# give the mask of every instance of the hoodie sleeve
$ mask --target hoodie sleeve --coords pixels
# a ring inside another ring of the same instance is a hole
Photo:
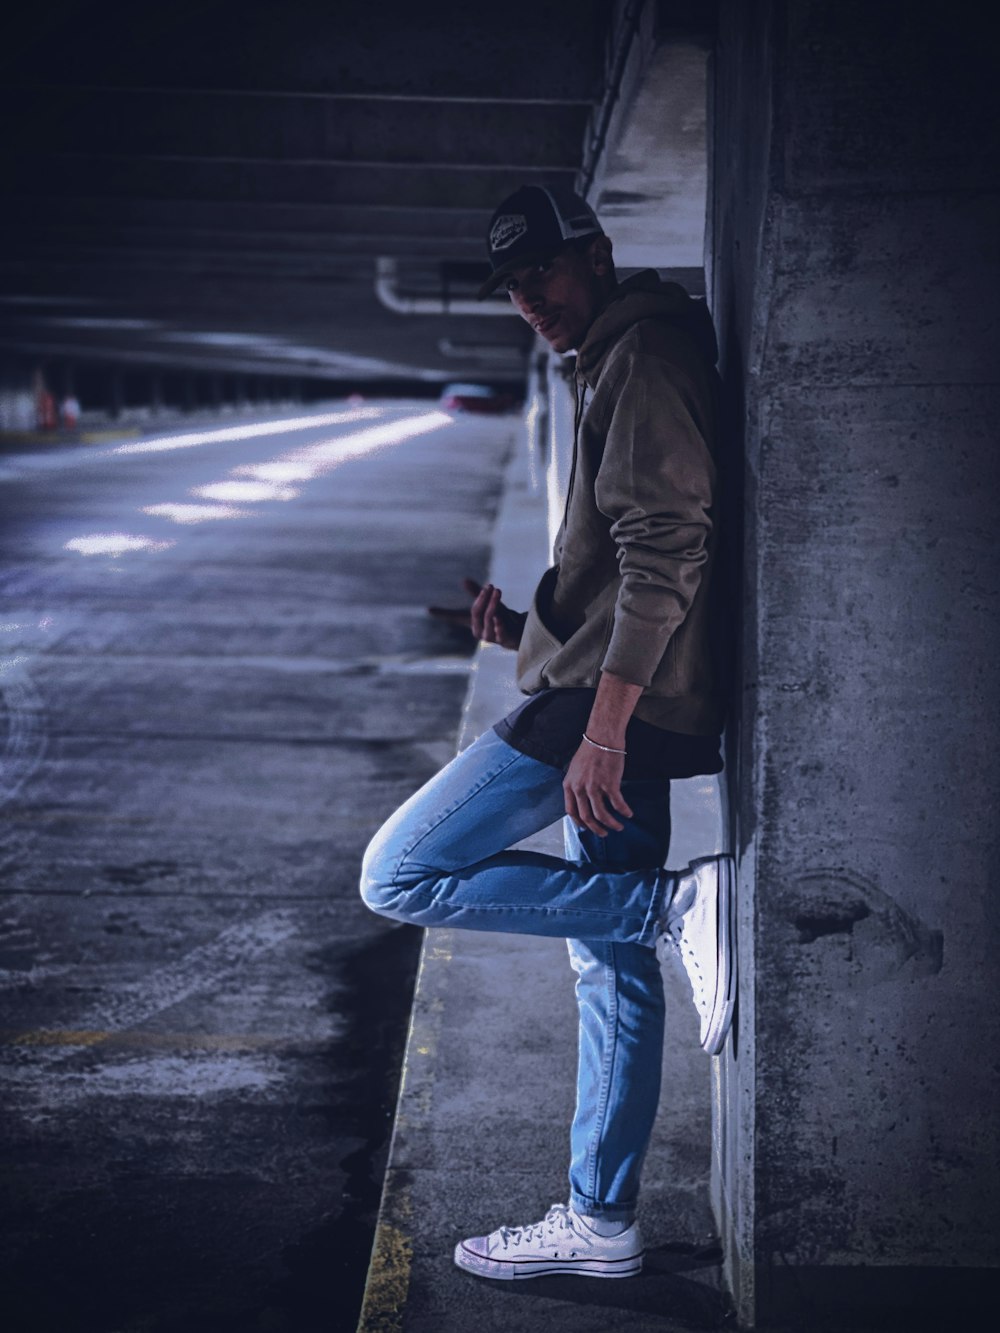
[[[671,637],[687,613],[700,581],[712,525],[710,516],[716,472],[709,448],[694,419],[686,376],[661,358],[642,352],[630,355],[620,380],[595,487],[596,504],[612,524],[610,531],[617,544],[621,583],[616,603],[613,630],[601,668],[637,685],[649,686]]]

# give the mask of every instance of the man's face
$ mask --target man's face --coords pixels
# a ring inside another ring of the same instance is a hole
[[[506,290],[521,316],[559,353],[578,349],[591,325],[607,299],[607,274],[610,268],[610,253],[605,257],[603,244],[595,243],[586,250],[569,249],[561,251],[550,259],[514,270],[506,282]]]

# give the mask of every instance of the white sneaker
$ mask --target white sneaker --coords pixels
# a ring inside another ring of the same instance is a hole
[[[540,1222],[524,1226],[502,1227],[486,1236],[468,1238],[457,1245],[453,1258],[458,1266],[476,1275],[501,1279],[521,1279],[553,1274],[575,1273],[606,1278],[620,1278],[637,1274],[642,1268],[643,1248],[638,1224],[634,1223],[618,1236],[606,1237],[595,1234],[569,1205],[555,1203]]]
[[[700,1035],[702,1047],[713,1056],[721,1051],[731,1024],[736,995],[735,920],[735,861],[730,854],[696,859],[678,878],[674,894],[665,912],[656,946],[659,958],[675,948],[691,985],[695,1004],[701,1019]]]

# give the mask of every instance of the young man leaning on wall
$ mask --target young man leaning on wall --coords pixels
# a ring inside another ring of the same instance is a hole
[[[361,889],[367,905],[385,916],[419,925],[566,937],[577,984],[580,1031],[576,1110],[570,1130],[569,1198],[532,1225],[507,1227],[459,1243],[454,1261],[479,1276],[517,1278],[564,1272],[623,1278],[641,1270],[643,1247],[636,1216],[642,1164],[658,1105],[665,1001],[656,946],[678,954],[691,984],[705,1050],[719,1053],[731,1023],[735,991],[733,862],[727,855],[701,858],[681,872],[664,870],[670,835],[669,780],[719,772],[725,693],[716,632],[725,610],[716,594],[716,343],[707,308],[650,270],[618,282],[609,239],[587,203],[566,189],[525,186],[504,200],[494,213],[488,238],[492,274],[480,297],[504,284],[519,312],[558,354],[576,350],[576,438],[565,513],[553,557],[527,613],[511,611],[491,584],[477,593],[468,622],[476,638],[517,651],[517,683],[528,698],[413,795],[379,830],[365,857]],[[565,815],[565,859],[508,849]]]

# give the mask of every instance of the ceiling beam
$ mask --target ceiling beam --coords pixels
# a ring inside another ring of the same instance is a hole
[[[94,157],[54,154],[42,157],[12,153],[0,165],[7,187],[13,192],[58,202],[68,195],[121,199],[152,199],[219,202],[335,204],[366,207],[398,205],[401,199],[414,208],[481,208],[483,201],[499,198],[519,182],[537,176],[547,181],[562,178],[571,184],[574,171],[557,172],[515,167],[494,168],[402,165],[388,169],[383,164],[357,166],[305,165],[293,162],[207,162],[122,156]]]
[[[590,104],[545,105],[489,100],[450,100],[312,97],[206,93],[201,91],[72,87],[0,89],[0,117],[27,127],[33,155],[60,153],[179,159],[319,163],[449,164],[466,166],[572,170],[579,157]]]

